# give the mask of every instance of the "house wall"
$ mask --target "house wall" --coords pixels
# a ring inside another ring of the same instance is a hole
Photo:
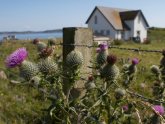
[[[141,14],[139,13],[135,19],[133,20],[129,20],[124,22],[132,29],[130,31],[126,31],[125,34],[125,40],[127,40],[131,37],[137,37],[138,36],[137,31],[140,31],[140,38],[141,42],[145,41],[143,40],[147,38],[147,28],[144,20]]]
[[[122,39],[122,32],[120,31],[116,31],[115,39],[119,39],[118,40]]]
[[[124,40],[130,40],[131,35],[131,31],[124,31]]]
[[[110,37],[114,39],[118,37],[121,37],[116,34],[117,32],[116,31],[111,25],[100,12],[96,9],[96,10],[93,14],[89,21],[88,22],[88,27],[94,30],[92,31],[94,32],[98,31],[96,32],[101,33],[102,30],[104,32],[103,35],[108,36]],[[97,24],[95,24],[95,16],[97,16]],[[108,35],[107,34],[108,29],[110,32],[110,34]]]
[[[134,22],[134,37],[135,37],[139,36],[137,35],[137,31],[140,31],[140,38],[141,42],[145,41],[143,40],[147,38],[147,27],[143,18],[141,14],[139,13],[135,19]]]
[[[129,26],[130,30],[131,31],[125,31],[125,37],[124,35],[125,40],[129,40],[131,38],[129,37],[134,37],[134,20],[128,20],[124,22]]]

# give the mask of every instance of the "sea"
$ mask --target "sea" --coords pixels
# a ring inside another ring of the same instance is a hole
[[[49,33],[16,33],[4,34],[0,34],[0,41],[2,41],[4,36],[5,37],[6,37],[10,35],[11,37],[12,35],[16,36],[16,39],[21,40],[31,40],[36,38],[43,39],[51,39],[58,38],[62,38],[63,34],[62,32],[51,32]]]

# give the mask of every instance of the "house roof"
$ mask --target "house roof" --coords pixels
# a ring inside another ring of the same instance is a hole
[[[149,26],[141,10],[132,10],[124,9],[116,8],[104,7],[100,6],[96,6],[95,8],[87,20],[86,23],[88,23],[88,22],[92,16],[93,14],[96,10],[97,9],[110,24],[115,30],[130,30],[129,26],[125,23],[123,22],[126,20],[134,20],[138,13],[140,13],[144,19],[144,20],[148,28]]]
[[[121,21],[122,20],[134,20],[137,15],[139,12],[139,10],[135,10],[133,11],[128,11],[120,12]]]

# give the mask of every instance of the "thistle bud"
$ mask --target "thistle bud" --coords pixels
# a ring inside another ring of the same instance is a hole
[[[119,76],[119,68],[115,65],[116,59],[117,61],[117,57],[113,55],[109,55],[107,58],[107,62],[108,62],[103,68],[103,70],[102,68],[100,72],[101,76],[101,77],[105,78],[107,80],[111,81],[115,81]]]
[[[50,56],[53,51],[52,48],[47,47],[43,49],[42,50],[40,54],[41,57],[46,57]]]
[[[40,77],[36,76],[35,76],[31,78],[30,82],[34,87],[38,87],[40,83],[41,79]]]
[[[124,97],[125,93],[126,93],[124,89],[119,88],[115,90],[115,98],[118,100]]]
[[[155,65],[152,65],[150,68],[152,73],[157,74],[155,75],[159,75],[161,73],[159,67]]]
[[[38,66],[41,72],[45,74],[51,74],[57,72],[57,65],[54,61],[53,59],[48,57],[49,58],[44,59],[40,59],[39,64],[38,62]]]
[[[36,38],[32,41],[33,44],[37,44],[41,41],[37,38]]]
[[[98,54],[96,59],[98,64],[100,65],[104,65],[102,64],[106,63],[106,61],[108,53],[107,51],[108,45],[104,43],[103,43],[99,45],[99,48],[97,48],[97,52]]]
[[[72,51],[67,55],[66,59],[66,63],[69,67],[74,68],[76,68],[82,65],[83,63],[83,56],[81,52],[77,51]]]
[[[39,70],[36,64],[33,63],[28,61],[23,61],[19,67],[20,72],[20,76],[27,80],[31,80],[30,79],[38,74]]]

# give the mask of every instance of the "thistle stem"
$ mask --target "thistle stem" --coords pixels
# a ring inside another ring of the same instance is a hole
[[[71,88],[69,88],[66,95],[66,104],[70,104],[68,103],[69,101],[69,99]]]

